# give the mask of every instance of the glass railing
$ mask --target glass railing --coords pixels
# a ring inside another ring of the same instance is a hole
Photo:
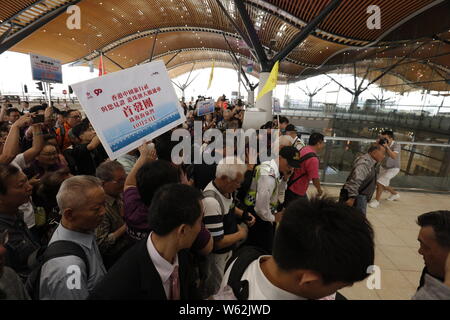
[[[450,192],[450,144],[444,144],[418,143],[410,142],[397,142],[402,146],[401,157],[401,172],[391,181],[391,185],[395,188],[400,188],[438,192]],[[346,180],[351,170],[354,160],[359,156],[367,152],[368,148],[376,141],[369,139],[360,139],[341,137],[326,137],[326,147],[319,153],[321,181],[325,183],[342,185]],[[307,142],[307,136],[301,137]]]
[[[320,118],[335,119],[359,121],[374,121],[391,125],[396,125],[410,128],[421,129],[431,129],[438,130],[443,132],[450,131],[450,116],[446,114],[431,115],[427,113],[399,112],[395,109],[382,109],[364,108],[353,110],[348,108],[322,105],[320,106],[316,105],[311,108],[281,108],[281,114],[290,117],[307,117]]]

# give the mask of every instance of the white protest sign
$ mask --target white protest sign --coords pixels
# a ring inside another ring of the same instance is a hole
[[[258,108],[247,108],[244,115],[243,123],[242,127],[244,130],[253,129],[258,129],[264,124],[267,122],[266,117],[266,111]]]
[[[215,103],[213,99],[208,99],[210,100],[201,101],[197,102],[197,108],[198,116],[202,116],[207,114],[212,113],[215,111]]]
[[[51,58],[35,54],[30,54],[30,59],[32,71],[32,76],[33,80],[37,81],[41,81],[53,83],[63,83],[61,61]]]
[[[94,128],[110,158],[113,160],[140,146],[145,141],[151,140],[184,122],[185,118],[184,113],[180,107],[177,97],[164,64],[161,60],[145,64],[72,85],[74,92],[78,98],[83,109]]]

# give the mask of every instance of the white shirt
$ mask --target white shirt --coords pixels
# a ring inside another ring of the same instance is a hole
[[[151,259],[157,271],[160,276],[167,298],[170,299],[170,290],[171,288],[170,277],[174,270],[177,265],[178,267],[178,255],[175,256],[175,260],[173,264],[170,263],[162,257],[156,249],[151,239],[152,233],[154,232],[151,232],[147,240],[147,249],[149,253]]]
[[[255,205],[255,211],[262,220],[269,222],[274,222],[275,218],[272,212],[270,204],[278,201],[281,194],[283,194],[286,187],[286,183],[284,183],[280,174],[278,166],[275,160],[270,160],[272,161],[263,162],[260,170],[260,176],[258,180],[257,185]],[[277,188],[276,192],[273,191]]]
[[[24,221],[29,229],[35,226],[35,217],[34,210],[30,197],[30,201],[26,203],[21,205],[18,209],[24,214]],[[10,164],[16,167],[21,171],[27,167],[27,165],[24,158],[24,154],[23,153],[19,154],[15,157],[15,159]]]
[[[262,256],[251,263],[243,274],[241,280],[247,280],[249,284],[249,293],[248,300],[306,300],[306,299],[277,287],[268,280],[262,271],[260,265],[261,260],[268,258],[271,256]],[[225,290],[228,283],[229,276],[234,263],[234,261],[229,267],[225,273],[219,292],[220,293]]]

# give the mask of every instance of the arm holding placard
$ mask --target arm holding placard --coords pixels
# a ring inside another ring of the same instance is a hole
[[[140,156],[136,162],[133,168],[130,173],[129,173],[125,182],[124,189],[125,190],[131,187],[135,187],[137,183],[136,180],[136,175],[139,169],[146,163],[150,161],[156,160],[156,158],[157,158],[155,149],[150,149],[146,142],[144,142],[139,148]]]

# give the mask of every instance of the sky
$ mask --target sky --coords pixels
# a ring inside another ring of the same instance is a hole
[[[40,95],[40,91],[36,87],[35,81],[32,80],[31,67],[29,55],[8,51],[0,55],[0,92],[4,95],[22,95],[23,85],[27,85],[29,94],[34,95]],[[238,76],[235,70],[220,68],[215,68],[211,89],[207,90],[211,68],[194,71],[191,75],[189,81],[195,79],[185,91],[185,96],[187,101],[200,95],[209,96],[216,98],[223,94],[230,98],[233,91],[238,91]],[[432,115],[436,113],[443,100],[441,96],[437,97],[430,94],[424,94],[420,91],[412,92],[401,96],[397,93],[386,91],[383,96],[398,105],[402,105],[397,109],[404,111],[414,110],[419,111],[425,106],[436,106],[432,108],[426,108]],[[285,96],[288,95],[291,99],[303,101],[307,103],[309,99],[299,87],[304,88],[308,87],[311,91],[330,82],[326,76],[322,75],[289,85],[278,85],[274,91],[274,96],[280,99],[283,106]],[[88,67],[72,67],[68,65],[63,65],[63,84],[53,84],[52,95],[63,98],[63,90],[68,90],[68,85],[90,79],[99,76],[96,68],[92,74]],[[328,85],[314,97],[314,102],[349,104],[352,99],[351,95],[333,82]],[[382,90],[373,84],[369,89],[360,96],[360,100],[373,99],[373,95],[378,96]],[[337,80],[347,87],[353,88],[353,76],[347,75],[330,74]],[[185,84],[189,74],[184,74],[172,80],[180,85]],[[448,96],[444,101],[444,107],[440,112],[450,112],[450,99]],[[247,96],[245,88],[241,84],[241,93],[246,100]],[[174,86],[178,98],[182,96],[181,90]],[[257,83],[257,79],[249,75],[250,82]]]

